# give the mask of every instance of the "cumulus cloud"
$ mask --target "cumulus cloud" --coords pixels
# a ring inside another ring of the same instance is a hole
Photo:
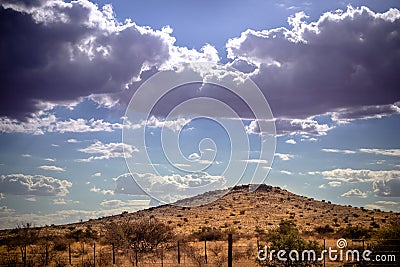
[[[44,170],[51,171],[62,172],[66,170],[62,168],[57,166],[51,165],[41,165],[43,166],[39,166],[38,168]]]
[[[10,174],[8,175],[0,175],[0,189],[2,193],[18,195],[26,195],[49,196],[66,196],[69,192],[68,188],[72,187],[72,183],[66,180],[61,180],[51,177],[39,175]]]
[[[297,142],[293,139],[288,139],[290,140],[286,140],[285,143],[290,144],[296,144]]]
[[[400,176],[398,173],[398,175],[394,177],[392,176],[386,179],[378,180],[373,182],[373,187],[374,191],[378,196],[387,197],[400,197]]]
[[[400,17],[400,10],[392,9],[384,13],[375,13],[366,7],[356,8],[348,7],[347,11],[338,11],[325,13],[316,22],[307,22],[305,13],[299,13],[289,19],[290,29],[280,28],[258,31],[249,29],[242,33],[240,37],[231,39],[226,44],[229,59],[238,59],[249,62],[257,67],[250,75],[268,98],[272,111],[277,118],[287,118],[304,119],[320,114],[330,114],[338,120],[346,120],[384,116],[400,112],[398,107],[393,105],[400,99],[400,93],[398,89],[400,78],[395,71],[400,68],[400,56],[398,52]]]
[[[279,153],[275,153],[275,157],[277,157],[281,160],[286,161],[291,160],[294,156],[291,154]]]
[[[81,118],[62,121],[58,120],[53,114],[44,113],[39,115],[32,115],[32,117],[28,118],[24,121],[20,121],[16,119],[12,119],[4,117],[0,118],[0,132],[5,133],[23,133],[37,135],[41,135],[47,132],[69,133],[98,132],[104,131],[107,132],[111,132],[118,129],[122,129],[123,125],[117,122],[111,123],[112,122],[107,122],[101,119],[97,120],[93,119],[88,120]],[[77,139],[68,139],[67,143],[77,143]]]
[[[348,169],[336,169],[327,171],[320,172],[326,179],[339,182],[350,183],[371,183],[374,192],[379,196],[396,197],[400,196],[400,170],[390,170],[388,171],[384,170],[376,171],[363,169],[359,170],[352,169],[346,168]]]
[[[134,152],[140,151],[135,147],[131,145],[122,143],[112,143],[104,144],[100,141],[96,141],[96,142],[85,148],[78,150],[81,152],[89,154],[93,154],[97,156],[92,156],[86,159],[80,159],[77,161],[84,162],[90,162],[94,160],[98,160],[116,158],[125,158],[123,157],[131,158]]]
[[[162,176],[160,175],[149,173],[126,173],[114,178],[116,185],[115,193],[118,193],[134,195],[145,195],[147,191],[158,200],[170,203],[186,197],[197,195],[208,190],[206,186],[212,184],[215,188],[219,188],[225,184],[226,182],[225,178],[221,176],[214,176],[204,172],[197,173],[192,173],[184,175],[175,174]]]
[[[319,136],[323,136],[327,134],[327,132],[334,128],[334,126],[330,126],[327,124],[321,124],[317,121],[313,119],[278,119],[275,121],[276,127],[276,131],[278,135],[295,134],[309,134]]]
[[[332,187],[337,187],[341,186],[341,182],[339,181],[330,181],[332,182],[328,182],[328,185]]]
[[[99,194],[108,195],[114,195],[114,191],[112,190],[106,189],[102,189],[98,188],[95,186],[93,186],[90,190],[90,192],[99,193]]]
[[[353,197],[366,198],[367,196],[367,194],[366,193],[361,191],[358,189],[352,189],[347,192],[344,193],[340,196],[345,197]]]
[[[144,125],[151,128],[166,128],[171,130],[172,131],[176,132],[182,129],[186,124],[190,122],[190,120],[183,118],[179,118],[175,120],[161,120],[155,117],[156,116],[152,116],[146,121],[141,123]]]
[[[110,132],[114,131],[116,129],[122,129],[122,124],[118,123],[112,123],[103,121],[102,119],[98,120],[93,119],[93,118],[88,121],[85,119],[80,118],[78,119],[70,119],[66,121],[58,121],[54,124],[49,127],[48,131],[53,132],[65,133],[68,132],[78,133],[85,132],[97,132],[101,131]]]

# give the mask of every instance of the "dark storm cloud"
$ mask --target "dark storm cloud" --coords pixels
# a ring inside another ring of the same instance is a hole
[[[344,118],[349,116],[354,118],[373,117],[373,115],[398,113],[398,110],[390,106],[400,99],[400,77],[398,73],[400,66],[400,12],[396,9],[392,9],[383,14],[375,13],[364,7],[358,9],[348,8],[347,12],[326,13],[316,22],[307,23],[303,21],[305,17],[304,13],[299,13],[289,19],[292,29],[281,28],[262,31],[248,30],[242,33],[241,37],[229,40],[227,44],[228,53],[229,57],[248,61],[259,66],[252,76],[267,98],[275,116],[289,118],[307,118],[311,116],[333,112],[342,112],[347,114]]]
[[[155,31],[129,22],[122,24],[115,21],[113,16],[111,7],[107,6],[101,11],[92,3],[85,1],[66,3],[59,1],[49,1],[42,5],[33,5],[26,9],[26,1],[15,2],[11,5],[3,1],[0,10],[0,62],[0,78],[2,82],[2,88],[0,98],[0,116],[5,116],[21,118],[44,107],[39,105],[46,102],[57,103],[68,103],[93,94],[110,93],[123,91],[130,83],[139,77],[142,70],[148,66],[158,65],[166,61],[169,57],[169,49],[174,40],[164,31]]]

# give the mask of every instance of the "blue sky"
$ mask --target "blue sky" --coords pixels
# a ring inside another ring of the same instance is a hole
[[[146,208],[158,202],[149,198],[148,194],[167,202],[210,190],[252,181],[261,181],[285,188],[295,193],[341,204],[400,211],[400,150],[398,138],[400,134],[400,99],[398,71],[400,67],[399,1],[126,1],[10,1],[2,0],[0,31],[3,49],[0,53],[2,85],[0,103],[0,228],[14,227],[27,221],[37,225],[66,223]],[[214,79],[223,85],[197,84],[177,86],[156,103],[154,97],[165,86],[183,77],[168,73],[173,67],[194,62],[206,62],[219,65],[229,75],[208,77],[189,68],[188,73],[197,77],[203,82]],[[236,111],[235,117],[225,114],[227,105]],[[254,82],[254,88],[247,83],[241,88],[240,79]],[[223,86],[237,86],[238,95]],[[248,107],[259,110],[263,115],[255,116]],[[157,80],[161,73],[167,73],[166,80]],[[275,129],[275,138],[270,137]]]

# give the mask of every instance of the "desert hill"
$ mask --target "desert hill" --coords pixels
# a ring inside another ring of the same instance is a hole
[[[346,236],[357,243],[358,238],[364,238],[366,233],[386,233],[386,238],[398,240],[400,216],[398,213],[338,205],[297,195],[280,188],[262,184],[254,191],[249,189],[252,185],[240,185],[227,190],[217,190],[179,201],[176,205],[163,205],[131,213],[125,212],[117,215],[95,219],[83,222],[63,225],[32,228],[26,225],[21,228],[0,231],[0,266],[28,266],[27,263],[56,264],[53,266],[93,266],[95,261],[100,266],[138,266],[153,266],[157,262],[163,264],[168,262],[170,266],[179,266],[177,254],[181,255],[185,266],[226,266],[227,259],[226,242],[227,233],[232,233],[234,237],[234,266],[257,266],[264,264],[256,261],[259,242],[265,241],[266,233],[273,234],[282,230],[282,225],[291,225],[295,227],[297,242],[307,242],[321,246],[326,241],[327,246],[336,247],[336,239],[343,237],[343,231],[361,230],[363,234],[356,237]],[[330,262],[328,266],[341,266],[342,262]],[[388,244],[395,249],[398,256],[398,245]],[[208,240],[207,250],[203,244],[202,240]],[[158,242],[162,242],[166,246],[160,247]],[[209,252],[207,265],[207,259],[204,255]],[[280,231],[281,237],[287,235]],[[207,205],[208,200],[215,200]],[[181,241],[181,250],[178,249]]]
[[[400,214],[393,212],[386,212],[379,210],[372,210],[356,207],[339,205],[294,194],[284,189],[263,184],[254,192],[249,192],[249,185],[242,185],[236,186],[227,191],[219,190],[205,193],[179,202],[181,206],[169,205],[163,205],[131,213],[125,212],[121,214],[67,225],[53,226],[48,227],[50,232],[54,231],[58,233],[65,231],[72,227],[79,229],[89,227],[100,230],[102,226],[112,222],[118,222],[121,218],[134,220],[149,217],[155,218],[170,226],[179,234],[190,234],[197,231],[203,227],[209,227],[218,229],[222,231],[230,231],[242,235],[252,236],[258,228],[266,231],[276,228],[282,220],[293,220],[303,235],[313,234],[316,227],[328,225],[335,230],[348,226],[355,226],[359,225],[365,228],[377,229],[384,227],[393,219],[400,219]],[[218,199],[213,202],[205,205],[193,206],[204,202],[208,199]],[[1,235],[6,234],[7,230],[3,230]]]

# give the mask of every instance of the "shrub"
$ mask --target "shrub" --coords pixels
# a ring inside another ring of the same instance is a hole
[[[65,251],[67,249],[67,245],[65,241],[66,240],[60,239],[62,238],[58,238],[54,240],[54,244],[53,249],[56,251]]]
[[[282,221],[279,225],[278,229],[270,231],[267,235],[267,241],[269,244],[270,251],[275,250],[275,251],[282,250],[290,251],[293,250],[301,251],[306,250],[314,250],[317,256],[323,248],[315,241],[306,241],[300,236],[297,228],[293,221]],[[302,262],[300,257],[299,261],[296,260],[285,263],[285,266],[314,266],[316,262],[312,259],[308,259],[307,262]],[[275,254],[269,266],[281,266],[282,262],[277,259]],[[303,264],[306,263],[306,265]]]
[[[333,233],[334,231],[334,229],[330,226],[328,224],[324,226],[319,226],[315,227],[314,231],[315,230],[318,234],[324,234]]]
[[[368,229],[364,228],[360,226],[347,226],[346,228],[342,228],[338,230],[338,233],[342,235],[342,237],[346,238],[355,239],[359,239],[370,238],[371,236],[371,231]]]
[[[202,227],[200,231],[194,233],[194,235],[198,240],[202,241],[206,240],[207,241],[222,240],[224,236],[222,232],[219,230],[215,228],[207,227]],[[226,226],[227,228],[227,225]]]

